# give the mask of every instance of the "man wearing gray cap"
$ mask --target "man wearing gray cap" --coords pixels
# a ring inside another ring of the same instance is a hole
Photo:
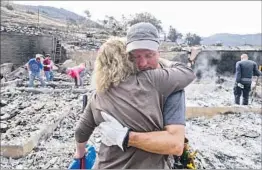
[[[163,112],[164,128],[162,131],[140,133],[127,131],[123,129],[118,124],[119,130],[115,133],[115,136],[108,132],[111,127],[115,130],[117,129],[114,124],[117,120],[111,121],[113,123],[105,125],[101,130],[103,137],[107,137],[110,142],[115,141],[115,145],[121,143],[126,144],[126,147],[135,147],[144,150],[148,152],[165,155],[170,154],[170,149],[176,148],[176,151],[171,154],[180,156],[183,151],[185,132],[185,95],[184,90],[181,91],[175,92],[168,97],[165,101]],[[127,34],[126,50],[131,56],[140,71],[168,67],[187,67],[181,63],[173,62],[160,58],[160,55],[158,51],[160,43],[158,31],[152,24],[148,23],[139,23],[132,26],[129,30]],[[108,120],[113,119],[111,116]],[[103,132],[103,128],[107,129]],[[122,136],[126,138],[118,137]],[[129,141],[123,141],[127,139]],[[124,140],[121,142],[118,140]],[[107,113],[103,113],[104,115]]]

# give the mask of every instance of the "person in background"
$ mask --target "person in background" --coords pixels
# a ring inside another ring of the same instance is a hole
[[[68,68],[66,71],[66,74],[70,76],[70,77],[74,79],[75,83],[76,88],[77,87],[80,86],[83,86],[83,78],[85,74],[86,69],[86,65],[85,63],[81,63],[81,64],[77,66],[72,68]]]
[[[41,57],[42,56],[36,55],[36,57],[29,60],[29,62],[27,64],[27,69],[29,73],[29,87],[33,87],[34,85],[34,81],[36,77],[37,77],[40,82],[42,87],[46,86],[45,85],[45,83],[41,75],[41,71],[43,70],[43,64],[41,62]]]
[[[249,95],[250,89],[251,91],[252,77],[253,75],[257,76],[261,76],[261,72],[258,70],[258,66],[257,65],[254,61],[248,60],[248,55],[246,54],[242,54],[241,57],[241,61],[238,61],[236,64],[236,79],[234,88],[235,104],[240,104],[240,98],[243,92],[243,98],[242,105],[248,105]]]
[[[44,72],[46,77],[47,82],[52,81],[53,81],[53,69],[52,71],[53,67],[53,63],[51,59],[50,54],[46,54],[45,59],[43,61],[44,68]]]

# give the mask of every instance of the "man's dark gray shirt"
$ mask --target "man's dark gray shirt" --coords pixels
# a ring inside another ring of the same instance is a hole
[[[258,68],[257,64],[253,61],[249,60],[244,60],[242,61],[238,61],[236,64],[236,82],[238,83],[247,84],[251,84],[252,82],[252,77],[253,75],[258,76],[262,75],[261,74],[261,73],[258,69]]]
[[[163,116],[164,118],[164,123],[165,127],[167,125],[178,124],[185,125],[185,94],[184,90],[180,90],[182,91],[175,92],[170,95],[166,100],[164,106]]]
[[[184,90],[179,90],[181,91],[174,92],[170,95],[168,97],[165,102],[164,107],[163,113],[164,123],[165,127],[167,125],[172,125],[176,124],[185,125],[185,108],[186,110],[185,103],[185,94]],[[160,61],[159,63],[162,68],[167,67],[165,64]]]

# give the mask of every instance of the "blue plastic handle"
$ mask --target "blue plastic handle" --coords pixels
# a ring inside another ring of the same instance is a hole
[[[96,157],[96,153],[95,148],[91,145],[86,145],[87,151],[88,151],[85,156],[85,169],[91,169],[93,166],[95,162]],[[69,165],[68,169],[81,169],[80,166],[80,159],[74,159],[70,165]]]

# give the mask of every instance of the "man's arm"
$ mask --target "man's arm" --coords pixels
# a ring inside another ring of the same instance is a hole
[[[164,123],[165,128],[167,125],[172,126],[172,128],[179,130],[176,125],[184,125],[185,127],[185,114],[186,110],[185,97],[185,91],[183,90],[175,92],[174,92],[170,95],[168,97],[165,102],[164,107],[163,113]],[[182,64],[182,63],[172,61],[161,58],[160,59],[159,61],[163,67],[176,67]],[[178,134],[174,134],[174,138],[176,137],[173,142],[176,143],[178,143],[178,145],[182,145],[182,144],[178,142],[182,140],[178,140],[177,135]],[[183,143],[184,145],[184,141],[182,141]]]
[[[148,132],[136,132],[130,131],[127,127],[123,127],[116,119],[105,112],[101,111],[101,114],[105,121],[99,124],[99,128],[102,135],[102,139],[107,139],[101,141],[107,146],[117,145],[124,151],[130,146],[138,148],[152,153],[163,154],[181,155],[183,151],[184,145],[184,135],[185,131],[183,125],[169,125],[164,128],[166,129],[162,131]],[[110,145],[108,142],[103,142],[104,141],[110,141]]]
[[[184,145],[185,129],[185,98],[183,90],[171,94],[167,99],[165,103],[163,115],[164,119],[164,123],[165,127],[163,131],[147,132],[135,132],[131,131],[129,134],[127,131],[118,121],[111,117],[112,122],[108,119],[105,119],[106,123],[102,123],[103,129],[101,129],[104,135],[112,140],[114,145],[117,145],[122,148],[126,148],[120,143],[126,143],[130,146],[135,147],[148,152],[160,154],[168,154],[180,156],[183,152]],[[125,136],[129,136],[126,139]]]
[[[236,64],[236,82],[239,83],[240,83],[241,77],[241,67],[238,61]]]
[[[255,76],[261,76],[261,72],[260,72],[256,63],[254,63],[254,65],[253,72]]]
[[[32,60],[31,59],[26,63],[26,67],[29,73],[30,70],[31,72],[30,68],[30,64]]]
[[[129,141],[130,146],[136,147],[146,151],[160,154],[164,154],[181,155],[183,151],[184,143],[185,127],[184,129],[185,123],[185,93],[183,89],[170,95],[165,102],[163,114],[164,120],[165,131],[160,132],[131,134],[134,132],[131,132]]]
[[[43,64],[44,67],[51,67],[51,65],[47,65]]]
[[[145,75],[145,76],[156,90],[165,97],[167,97],[171,94],[176,91],[179,91],[183,89],[187,86],[195,79],[195,75],[193,71],[189,68],[182,64],[176,67],[159,69],[152,70],[148,70],[141,73]]]
[[[182,155],[184,146],[184,138],[185,130],[184,125],[167,125],[169,126],[165,126],[165,131],[150,132],[144,133],[134,132],[130,131],[129,136],[128,146],[132,146],[149,152],[160,154],[165,154],[178,155],[178,156]]]
[[[130,137],[130,145],[153,153],[163,154],[180,155],[183,153],[184,144],[185,130],[185,94],[184,90],[180,90],[182,91],[174,92],[168,96],[165,102],[163,114],[164,119],[165,131],[159,132],[140,133],[133,135],[136,137],[131,137],[133,132],[131,132]],[[186,67],[183,63],[175,62],[167,60],[161,58],[160,61],[163,67],[175,68],[179,68],[192,71],[190,68]],[[134,141],[131,140],[134,138]],[[147,141],[142,141],[145,140]]]
[[[29,62],[28,64],[27,62],[26,67],[29,73],[31,71],[29,66]]]

